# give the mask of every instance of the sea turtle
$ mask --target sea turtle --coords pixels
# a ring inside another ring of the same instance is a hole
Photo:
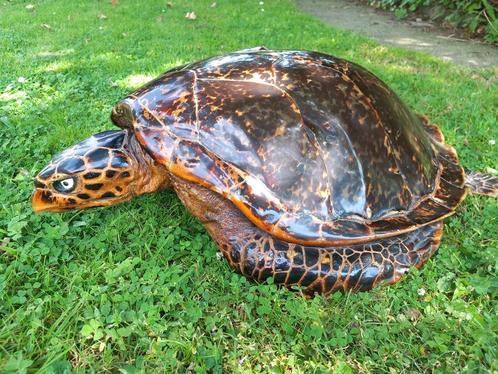
[[[483,173],[464,173],[454,149],[445,143],[441,131],[425,117],[413,114],[385,84],[371,73],[351,62],[316,52],[267,50],[261,47],[212,58],[173,69],[129,95],[113,108],[110,120],[122,129],[99,133],[57,155],[36,177],[32,203],[35,211],[66,211],[71,209],[113,205],[145,193],[172,187],[187,209],[203,223],[233,269],[260,282],[272,276],[275,283],[290,287],[298,284],[308,294],[352,290],[368,290],[380,283],[394,283],[412,266],[420,267],[438,248],[443,230],[443,219],[453,214],[469,189],[475,193],[498,196],[498,179]]]

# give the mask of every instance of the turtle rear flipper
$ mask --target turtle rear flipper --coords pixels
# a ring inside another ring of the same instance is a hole
[[[498,197],[498,177],[494,176],[490,174],[479,172],[470,171],[466,172],[466,176],[465,183],[472,193],[477,194],[494,197]]]

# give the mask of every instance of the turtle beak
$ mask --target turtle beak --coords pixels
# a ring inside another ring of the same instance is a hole
[[[36,188],[32,195],[32,208],[35,213],[39,213],[49,211],[56,212],[61,210],[53,203],[55,199],[50,191],[43,189]]]

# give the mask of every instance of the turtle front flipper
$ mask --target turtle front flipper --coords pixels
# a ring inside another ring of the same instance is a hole
[[[465,175],[465,185],[469,188],[472,193],[477,194],[494,197],[498,197],[498,177],[486,173],[471,171],[467,171]]]
[[[275,283],[289,288],[296,286],[303,288],[304,295],[312,295],[316,293],[327,294],[337,291],[364,291],[369,290],[379,284],[390,284],[396,282],[413,266],[420,267],[438,249],[443,229],[442,221],[424,226],[414,231],[393,237],[355,245],[332,247],[315,247],[289,243],[273,237],[257,227],[242,214],[232,203],[206,188],[172,176],[173,185],[180,199],[190,212],[199,218],[217,244],[232,268],[249,278],[261,282],[272,277]]]

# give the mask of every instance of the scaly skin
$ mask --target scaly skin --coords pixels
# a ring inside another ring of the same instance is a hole
[[[34,183],[36,188],[33,193],[32,200],[33,209],[37,212],[49,211],[56,212],[93,207],[114,205],[129,200],[135,196],[156,191],[169,186],[169,179],[165,167],[155,162],[142,148],[138,143],[134,135],[130,135],[127,130],[120,131],[108,131],[97,134],[69,148],[54,158],[36,177]],[[72,180],[73,186],[72,190],[63,192],[56,189],[56,184],[68,179]]]
[[[467,186],[473,193],[493,197],[498,197],[498,177],[485,173],[471,171],[466,173],[466,179],[465,181]]]

